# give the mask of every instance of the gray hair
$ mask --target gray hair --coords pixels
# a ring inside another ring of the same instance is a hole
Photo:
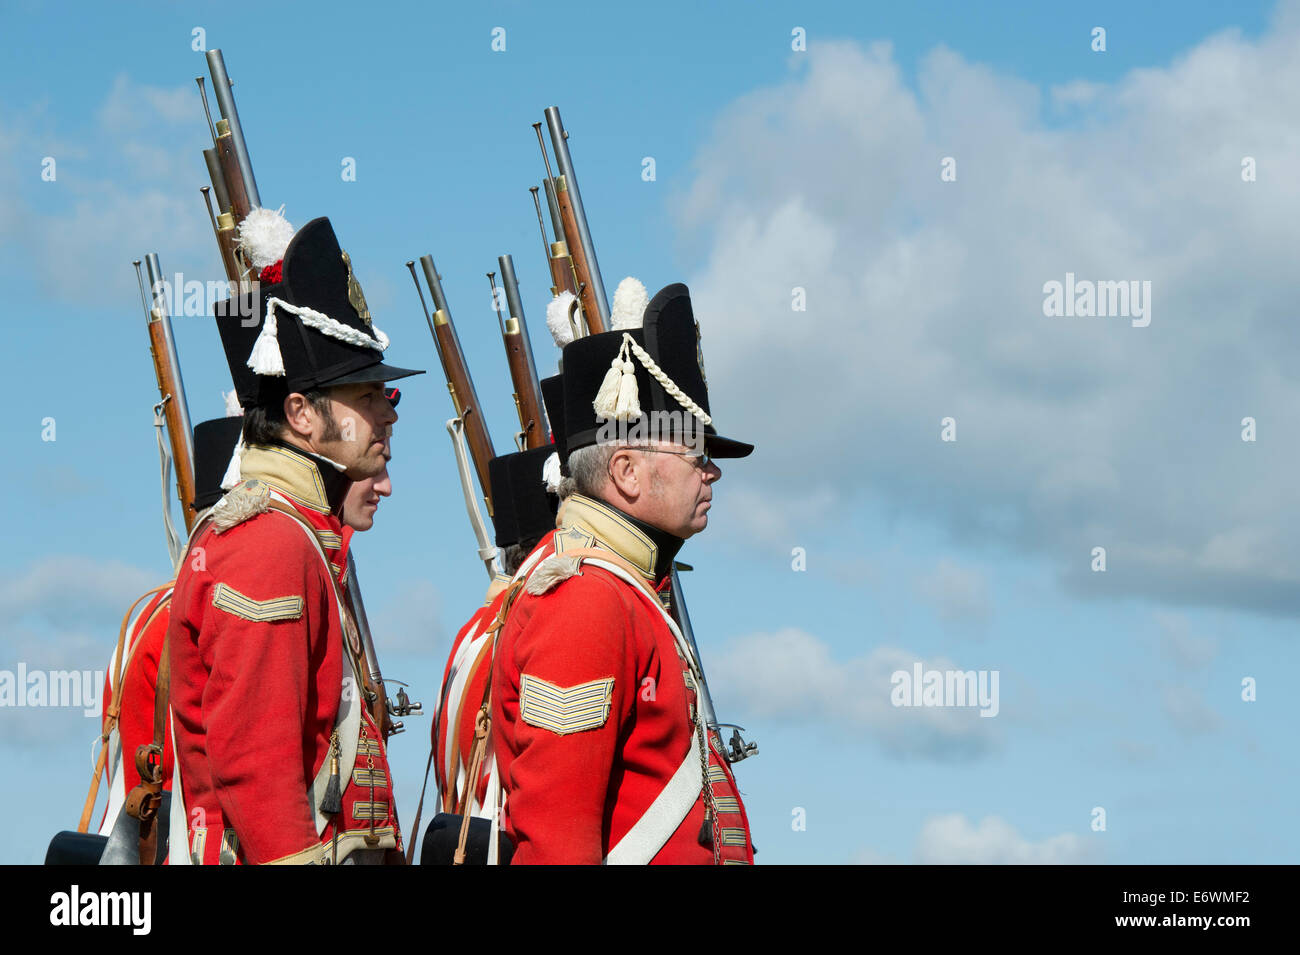
[[[597,444],[572,451],[568,459],[568,468],[573,484],[573,490],[580,494],[590,497],[598,497],[608,478],[608,470],[610,461],[617,448],[614,444]]]

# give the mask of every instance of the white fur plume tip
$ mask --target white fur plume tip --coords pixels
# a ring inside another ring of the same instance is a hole
[[[235,417],[242,416],[244,410],[239,402],[236,388],[228,392],[222,392],[223,397],[225,404],[225,417]]]
[[[543,471],[543,481],[547,491],[553,494],[558,494],[562,477],[558,453],[552,452],[544,462]]]
[[[547,307],[546,314],[547,325],[557,346],[562,348],[574,339],[574,332],[569,317],[572,304],[576,299],[573,293],[566,290],[553,298]]]
[[[611,314],[610,329],[618,330],[643,327],[644,313],[648,305],[649,300],[646,288],[637,278],[628,276],[620,282],[615,292]]]
[[[261,208],[253,208],[238,227],[238,244],[248,262],[254,267],[260,269],[274,264],[282,259],[294,234],[294,229],[282,214],[285,207],[281,206],[277,211]]]

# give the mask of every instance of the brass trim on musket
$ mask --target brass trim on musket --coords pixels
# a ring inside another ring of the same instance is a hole
[[[241,184],[240,190],[244,195],[250,208],[260,206],[260,197],[235,103],[231,89],[232,85],[225,66],[223,55],[220,49],[206,51],[206,57],[219,110],[227,129],[232,135],[237,174]]]
[[[453,404],[453,407],[456,413],[456,417],[460,418],[464,417],[465,413],[463,404],[457,393],[453,382],[447,381],[446,385]]]
[[[505,334],[519,334],[521,330],[519,320],[512,316],[505,320],[504,326],[505,330]]]
[[[567,193],[575,226],[575,235],[566,235],[572,247],[576,238],[576,247],[580,254],[573,257],[581,259],[596,307],[595,314],[587,314],[587,321],[593,332],[602,331],[608,327],[610,312],[597,258],[567,142],[569,134],[564,128],[558,107],[550,106],[544,112],[557,162],[559,175],[556,179],[557,198],[562,188]]]
[[[224,119],[221,119],[216,122],[216,136],[214,137],[214,141],[222,136],[231,135],[228,121]]]
[[[438,309],[433,314],[433,324],[436,326],[449,324],[450,319],[447,313],[443,309]]]

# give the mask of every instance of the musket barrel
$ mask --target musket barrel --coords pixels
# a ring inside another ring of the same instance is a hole
[[[523,349],[527,359],[533,394],[540,396],[540,381],[528,332],[517,279],[511,255],[507,254],[498,257],[499,264],[510,316],[518,320],[522,336]]]
[[[230,212],[230,198],[215,147],[202,150],[219,212]]]
[[[177,471],[178,492],[182,505],[187,528],[191,527],[195,516],[190,508],[193,498],[193,462],[194,458],[193,437],[182,376],[165,295],[163,291],[164,283],[157,254],[151,252],[144,258],[150,287],[149,321],[151,341],[160,341],[164,354],[154,359],[163,362],[170,380],[165,383],[160,373],[159,380],[160,391],[170,385],[171,397],[165,408]]]
[[[377,697],[373,702],[375,718],[386,738],[394,733],[388,710],[386,688],[382,675],[357,576],[355,559],[349,548],[346,571],[347,594],[350,599],[359,637],[362,645],[368,680]]]
[[[450,313],[440,280],[433,262],[431,255],[424,255],[419,259],[431,292],[435,307],[435,311],[442,311],[449,315]]]
[[[543,183],[547,199],[548,207],[552,222],[552,233],[558,242],[564,235],[562,218],[556,192],[554,179],[548,177]]]
[[[572,205],[582,254],[586,262],[601,326],[609,327],[609,307],[579,189],[567,143],[567,134],[563,127],[558,108],[553,106],[544,111],[560,173],[564,178]]]
[[[431,256],[425,254],[420,260],[436,309],[433,319],[434,340],[442,363],[457,415],[464,421],[464,432],[484,499],[491,515],[493,510],[488,462],[496,456],[472,379],[469,372],[443,289]]]
[[[221,117],[227,121],[233,140],[234,151],[246,195],[251,207],[259,207],[261,203],[245,141],[221,50],[215,49],[207,52],[206,56]]]

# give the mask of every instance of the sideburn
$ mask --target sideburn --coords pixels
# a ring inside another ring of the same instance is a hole
[[[341,431],[332,413],[331,402],[328,397],[317,406],[313,402],[316,411],[320,414],[324,427],[324,432],[320,440],[329,442],[341,440]]]

